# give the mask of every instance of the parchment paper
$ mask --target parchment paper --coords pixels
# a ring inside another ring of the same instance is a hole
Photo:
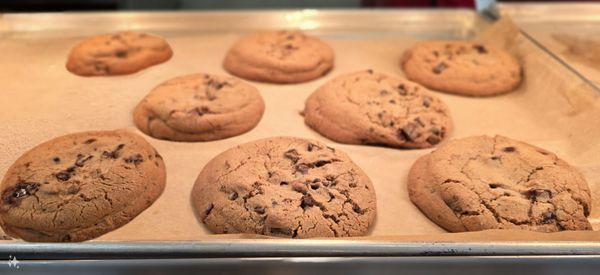
[[[326,76],[304,84],[284,85],[253,83],[261,92],[267,105],[263,119],[254,130],[240,136],[214,142],[184,143],[162,141],[143,135],[163,156],[167,167],[167,186],[161,197],[149,208],[125,226],[100,237],[96,241],[119,240],[198,240],[220,238],[252,238],[248,235],[214,236],[195,218],[190,201],[190,192],[196,177],[204,165],[217,154],[235,145],[261,138],[283,135],[317,139],[344,151],[369,175],[375,187],[378,206],[377,221],[370,235],[361,239],[373,239],[407,241],[546,240],[600,240],[598,232],[568,232],[545,234],[495,230],[471,233],[449,234],[426,218],[409,200],[406,189],[407,173],[414,160],[431,150],[403,150],[379,147],[338,144],[324,138],[307,127],[299,113],[303,108],[305,98],[319,86],[339,74],[370,68],[403,77],[399,64],[401,54],[417,40],[410,37],[384,37],[364,36],[364,30],[350,36],[324,32],[317,33],[333,47],[336,55],[335,68]],[[189,33],[161,31],[156,33],[165,37],[173,47],[174,57],[166,63],[129,76],[86,78],[72,75],[63,68],[69,48],[85,37],[66,33],[43,36],[16,34],[0,39],[0,96],[0,174],[4,174],[9,165],[22,153],[39,143],[54,137],[77,131],[126,128],[144,135],[133,126],[131,113],[135,105],[156,85],[175,76],[201,72],[224,74],[221,63],[227,49],[242,33]],[[486,98],[473,98],[437,93],[450,107],[455,125],[451,138],[485,134],[499,134],[522,140],[553,151],[583,172],[593,192],[594,202],[590,219],[595,229],[600,229],[600,126],[600,95],[524,38],[509,20],[504,20],[491,27],[480,39],[506,48],[520,59],[525,69],[525,80],[518,90],[506,95]]]

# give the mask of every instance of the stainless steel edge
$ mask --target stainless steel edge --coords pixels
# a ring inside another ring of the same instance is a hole
[[[0,265],[0,273],[6,273],[13,272],[20,275],[33,274],[58,274],[62,275],[79,274],[188,274],[284,274],[288,275],[305,274],[349,275],[354,274],[389,274],[418,275],[429,274],[462,275],[471,274],[502,275],[509,274],[514,275],[529,274],[597,274],[600,267],[600,256],[526,256],[518,257],[510,256],[476,257],[463,256],[439,257],[349,257],[259,258],[164,259],[86,260],[20,261],[12,266]]]
[[[430,242],[397,242],[333,240],[230,240],[224,241],[157,242],[96,242],[74,243],[21,243],[17,245],[0,245],[0,259],[6,259],[11,255],[21,259],[84,259],[117,258],[195,258],[218,257],[270,257],[367,256],[466,256],[531,255],[600,255],[600,243],[588,242],[541,242],[537,243],[501,242],[438,243]]]
[[[485,24],[485,19],[478,15],[475,11],[466,9],[443,9],[431,10],[427,9],[387,10],[376,9],[364,10],[324,10],[304,9],[297,10],[254,11],[228,12],[219,11],[203,12],[140,12],[86,13],[50,13],[28,14],[6,14],[0,21],[0,33],[13,33],[42,32],[46,35],[64,35],[65,31],[82,35],[119,30],[174,31],[191,31],[222,32],[249,31],[263,29],[299,28],[305,30],[348,30],[348,32],[360,30],[368,30],[378,32],[387,32],[422,33],[433,30],[450,33],[475,29],[475,25]]]

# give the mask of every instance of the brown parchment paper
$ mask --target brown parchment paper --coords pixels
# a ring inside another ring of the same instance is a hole
[[[380,147],[337,144],[320,136],[305,125],[300,114],[306,97],[326,81],[340,74],[368,68],[403,76],[399,63],[402,53],[417,40],[411,37],[383,36],[338,35],[334,33],[316,32],[332,46],[336,55],[335,68],[326,76],[310,82],[292,85],[253,83],[262,92],[266,105],[266,111],[259,125],[253,130],[240,136],[212,142],[184,143],[163,141],[144,136],[163,155],[167,169],[167,188],[154,204],[128,224],[94,241],[173,240],[193,240],[255,238],[250,235],[211,235],[195,217],[190,201],[190,192],[196,177],[204,165],[217,154],[235,145],[257,139],[280,135],[295,136],[320,140],[346,152],[369,175],[375,187],[378,207],[377,221],[370,235],[359,239],[402,241],[473,241],[512,240],[519,241],[580,240],[599,241],[600,235],[596,232],[565,232],[548,234],[494,230],[468,233],[448,233],[427,219],[409,200],[406,189],[407,173],[414,160],[431,150],[402,150]],[[63,68],[69,48],[85,37],[66,33],[49,35],[14,34],[0,39],[0,153],[0,174],[4,174],[9,165],[21,154],[38,143],[67,133],[89,130],[126,128],[143,135],[133,126],[131,113],[135,105],[156,85],[175,76],[200,72],[226,74],[221,65],[225,51],[242,33],[202,33],[161,31],[156,33],[165,37],[173,47],[174,57],[166,63],[129,76],[84,78],[72,75]],[[437,93],[450,107],[455,125],[451,138],[485,134],[500,134],[531,143],[553,151],[583,172],[592,190],[594,201],[590,220],[595,229],[600,229],[600,126],[600,95],[522,36],[510,20],[501,20],[477,38],[507,49],[520,59],[524,68],[525,80],[519,89],[509,94],[486,98],[473,98]]]

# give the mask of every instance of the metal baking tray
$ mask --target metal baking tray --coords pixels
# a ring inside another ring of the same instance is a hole
[[[34,270],[55,263],[60,266],[87,264],[102,266],[98,262],[85,260],[116,259],[131,259],[117,264],[136,266],[153,263],[143,259],[174,258],[187,259],[181,266],[192,264],[216,266],[205,262],[195,262],[190,258],[222,258],[218,261],[210,262],[220,266],[230,263],[225,258],[304,257],[324,257],[323,261],[336,265],[351,266],[338,257],[357,257],[356,262],[374,263],[382,260],[380,267],[390,267],[417,261],[427,266],[429,260],[414,260],[422,256],[429,256],[434,270],[444,270],[444,263],[457,262],[468,266],[473,256],[484,257],[490,263],[506,263],[521,259],[525,262],[555,261],[558,257],[571,264],[583,261],[599,266],[600,242],[460,242],[420,242],[353,240],[282,240],[262,239],[238,240],[180,241],[146,242],[115,241],[74,243],[0,243],[0,260],[15,256]],[[51,36],[64,32],[87,35],[124,29],[179,32],[194,31],[216,32],[235,29],[240,32],[269,28],[298,28],[317,32],[327,30],[352,38],[359,29],[364,35],[376,37],[397,36],[412,36],[420,39],[435,38],[471,38],[491,24],[493,20],[471,10],[430,10],[416,9],[412,10],[302,10],[276,11],[222,12],[65,13],[57,14],[4,14],[0,16],[0,40],[16,35],[23,37],[32,36]],[[282,263],[281,259],[264,260],[264,264]],[[0,265],[0,270],[11,270],[5,266]],[[58,260],[79,260],[72,263]],[[455,256],[440,260],[440,256]],[[377,259],[372,262],[363,257]],[[177,261],[172,261],[170,265],[177,265]]]
[[[593,85],[600,86],[600,53],[598,49],[600,45],[600,3],[573,3],[557,2],[555,3],[501,3],[495,6],[494,14],[498,16],[510,16],[519,26],[525,32],[543,48],[548,51],[567,66],[591,81]]]

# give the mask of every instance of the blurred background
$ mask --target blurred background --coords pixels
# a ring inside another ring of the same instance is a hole
[[[359,8],[364,7],[368,8],[405,7],[443,7],[447,8],[456,7],[474,7],[476,0],[78,0],[0,0],[0,12],[34,12],[51,11],[120,10],[220,10],[243,9],[273,9],[296,8]],[[505,0],[501,2],[524,2],[526,1]],[[555,2],[553,1],[533,1],[526,2]],[[590,2],[599,0],[587,0]],[[576,2],[586,2],[580,0]]]

